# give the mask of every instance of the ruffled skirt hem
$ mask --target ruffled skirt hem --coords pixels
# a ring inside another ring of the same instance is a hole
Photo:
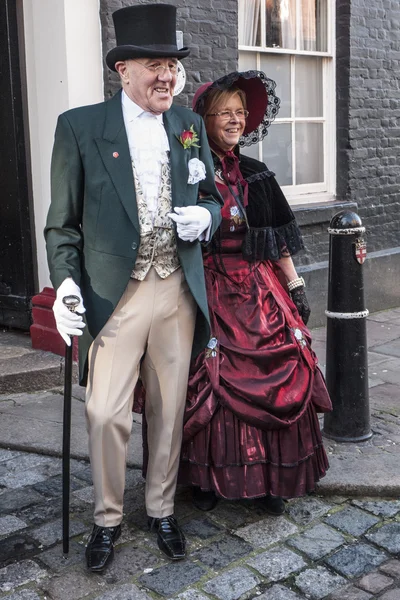
[[[241,421],[228,409],[221,407],[207,426],[183,446],[178,482],[186,485],[199,486],[203,491],[213,490],[217,496],[230,500],[258,498],[269,494],[286,498],[300,497],[315,491],[317,482],[325,475],[329,465],[323,444],[317,414],[314,407],[311,403],[301,418],[289,428],[277,430],[263,431]],[[221,439],[221,431],[225,431],[227,437]]]

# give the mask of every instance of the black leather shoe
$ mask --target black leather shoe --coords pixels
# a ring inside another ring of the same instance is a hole
[[[285,504],[283,499],[279,496],[274,496],[268,495],[263,498],[263,506],[265,511],[269,514],[273,516],[278,516],[282,515],[285,511]]]
[[[192,502],[194,506],[200,510],[205,511],[209,511],[213,509],[216,505],[218,503],[218,499],[216,495],[213,491],[204,491],[199,487],[196,486],[192,488]]]
[[[88,569],[94,572],[102,572],[108,563],[112,560],[114,553],[114,542],[120,537],[121,531],[121,525],[113,527],[102,527],[94,524],[94,526],[86,548],[86,559]]]
[[[157,534],[157,540],[160,550],[171,560],[175,561],[185,559],[186,551],[186,541],[184,535],[179,527],[175,518],[171,515],[163,518],[153,518],[149,517],[148,522],[150,531],[155,531]]]

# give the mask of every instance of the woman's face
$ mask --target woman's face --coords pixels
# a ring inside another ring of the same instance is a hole
[[[234,94],[226,99],[221,103],[214,106],[211,113],[206,116],[206,129],[208,137],[224,151],[232,150],[238,143],[239,139],[243,133],[246,123],[244,116],[238,117],[236,111],[245,109],[238,94]],[[214,113],[226,112],[230,111],[230,117],[220,115],[214,115]]]

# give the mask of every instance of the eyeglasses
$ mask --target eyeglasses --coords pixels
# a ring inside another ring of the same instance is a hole
[[[218,117],[223,121],[227,121],[231,119],[235,116],[237,119],[241,120],[245,120],[249,115],[249,111],[248,111],[244,109],[239,109],[235,111],[227,110],[226,110],[214,113],[208,113],[207,116],[213,116]]]
[[[166,66],[159,64],[161,65],[146,65],[136,60],[134,61],[136,62],[153,73],[159,75],[164,75],[167,70],[174,76],[177,72],[178,68],[178,64],[173,64]]]

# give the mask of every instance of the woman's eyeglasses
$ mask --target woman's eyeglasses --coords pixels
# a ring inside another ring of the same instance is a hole
[[[218,117],[223,121],[227,121],[235,117],[240,120],[245,120],[249,115],[249,111],[248,111],[244,109],[239,109],[235,111],[227,110],[226,110],[214,113],[209,113],[205,116],[213,116]]]

